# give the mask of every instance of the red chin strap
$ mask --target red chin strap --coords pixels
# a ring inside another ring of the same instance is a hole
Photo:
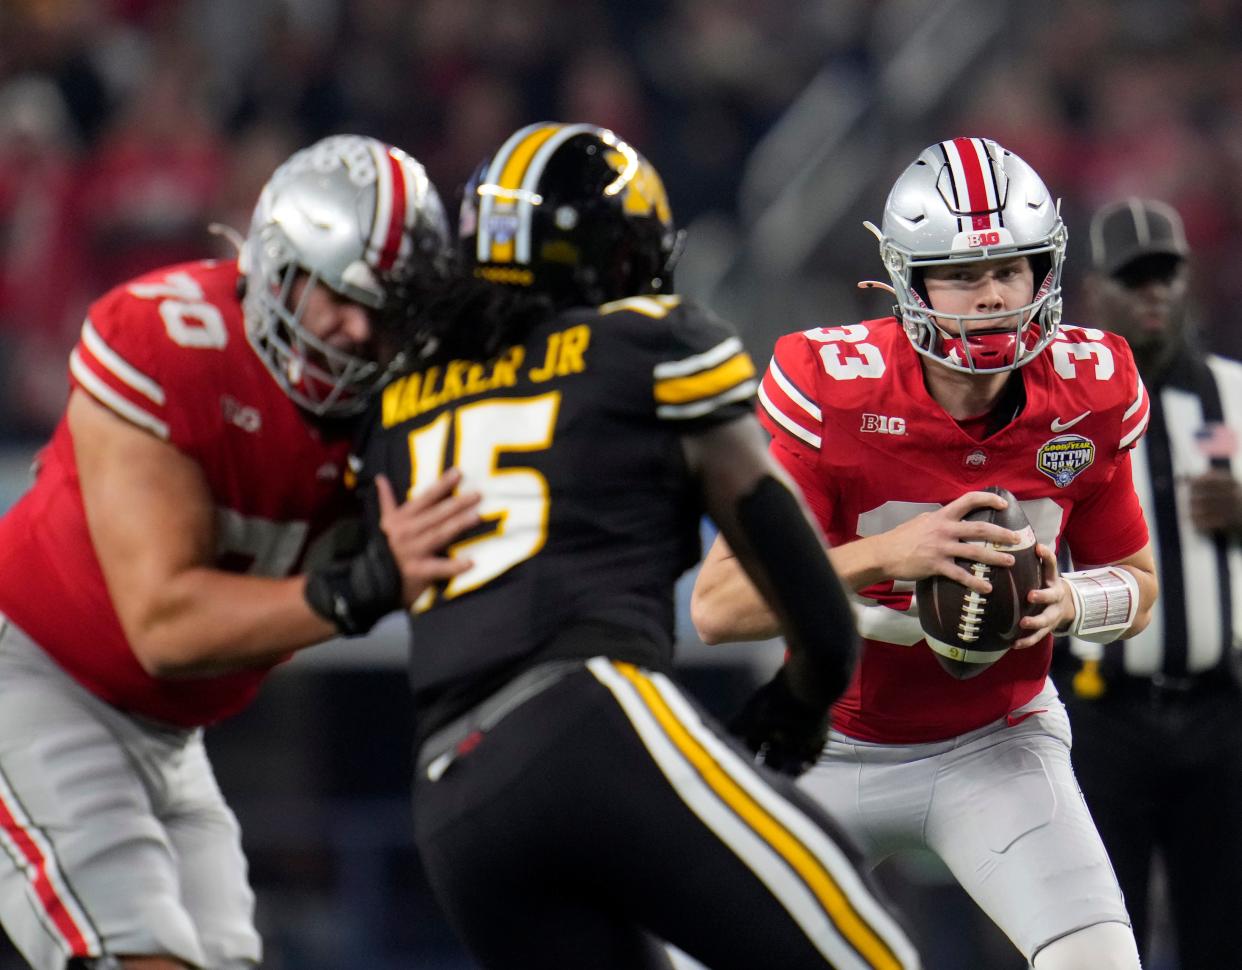
[[[966,367],[972,365],[978,369],[988,369],[1014,367],[1019,341],[1028,352],[1038,343],[1038,328],[1028,323],[1022,326],[1020,333],[1012,329],[981,331],[970,334],[964,342],[960,336],[943,335],[941,339],[942,354]]]

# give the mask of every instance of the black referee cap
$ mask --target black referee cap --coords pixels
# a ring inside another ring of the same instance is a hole
[[[1132,197],[1104,206],[1096,212],[1090,225],[1090,240],[1093,266],[1101,274],[1114,276],[1139,258],[1160,255],[1184,259],[1190,254],[1181,218],[1173,207],[1161,201]]]

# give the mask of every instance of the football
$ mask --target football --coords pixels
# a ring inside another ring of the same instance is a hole
[[[942,667],[955,678],[963,680],[977,676],[1000,659],[1022,632],[1019,622],[1024,616],[1039,612],[1043,606],[1027,603],[1027,593],[1043,586],[1043,565],[1035,550],[1036,536],[1017,499],[1003,487],[991,486],[983,490],[1001,495],[1009,503],[1006,509],[978,508],[969,513],[964,520],[991,522],[1020,534],[1020,541],[1014,546],[991,546],[1011,553],[1016,558],[1012,567],[1000,567],[963,559],[957,559],[958,565],[991,582],[992,592],[986,595],[978,593],[949,578],[938,575],[922,579],[915,585],[919,619],[928,644]]]

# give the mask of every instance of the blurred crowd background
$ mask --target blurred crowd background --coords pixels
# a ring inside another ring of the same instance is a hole
[[[0,0],[0,441],[15,464],[47,434],[64,404],[66,361],[89,301],[111,285],[158,264],[230,252],[227,241],[206,231],[212,221],[244,229],[259,187],[292,149],[330,132],[357,131],[395,142],[423,161],[449,204],[474,167],[510,130],[534,120],[590,121],[612,127],[647,154],[664,176],[679,222],[690,229],[679,285],[736,322],[758,360],[783,331],[886,314],[886,300],[854,286],[882,272],[863,218],[879,221],[888,184],[924,144],[961,134],[991,136],[1029,161],[1061,199],[1070,234],[1068,320],[1080,322],[1074,290],[1088,261],[1086,217],[1098,205],[1134,193],[1164,198],[1181,212],[1195,253],[1196,297],[1208,347],[1242,356],[1242,272],[1242,4],[1226,0],[666,0]],[[217,763],[246,823],[271,946],[270,967],[464,966],[437,925],[405,846],[403,688],[394,671],[361,664],[275,683],[251,713],[219,731]],[[929,970],[1008,968],[1004,947],[960,930],[979,921],[948,895],[921,921],[935,951]],[[723,706],[727,676],[700,662],[702,686]],[[306,851],[314,839],[329,840],[331,852]]]
[[[740,322],[758,354],[783,330],[886,311],[882,301],[859,305],[852,283],[880,269],[861,218],[879,219],[886,186],[922,145],[956,134],[989,134],[1031,162],[1063,202],[1071,234],[1070,272],[1085,265],[1086,213],[1097,204],[1134,191],[1165,198],[1179,208],[1199,257],[1199,296],[1211,341],[1226,351],[1242,350],[1230,317],[1242,290],[1242,75],[1234,62],[1242,45],[1242,6],[1230,0],[1080,0],[1032,4],[971,0],[408,0],[4,0],[0,15],[0,427],[8,435],[43,435],[63,404],[65,358],[90,298],[142,268],[227,249],[205,229],[213,220],[241,228],[266,174],[294,147],[330,132],[360,131],[400,144],[424,162],[447,200],[504,134],[533,119],[587,120],[613,127],[650,156],[665,177],[680,222],[692,227],[681,284]]]

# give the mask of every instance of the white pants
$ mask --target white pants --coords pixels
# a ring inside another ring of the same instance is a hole
[[[184,730],[140,721],[104,703],[77,684],[20,631],[0,617],[0,850],[0,924],[35,970],[62,970],[71,957],[168,954],[196,967],[225,970],[257,966],[261,943],[253,924],[254,896],[249,886],[237,822],[218,789],[198,730]]]
[[[926,848],[938,855],[969,894],[1029,960],[1048,943],[1100,922],[1130,923],[1113,869],[1082,797],[1070,763],[1071,729],[1063,706],[1050,682],[1030,704],[997,722],[948,741],[911,745],[872,744],[833,732],[820,762],[799,781],[858,843],[873,864],[899,848]]]

